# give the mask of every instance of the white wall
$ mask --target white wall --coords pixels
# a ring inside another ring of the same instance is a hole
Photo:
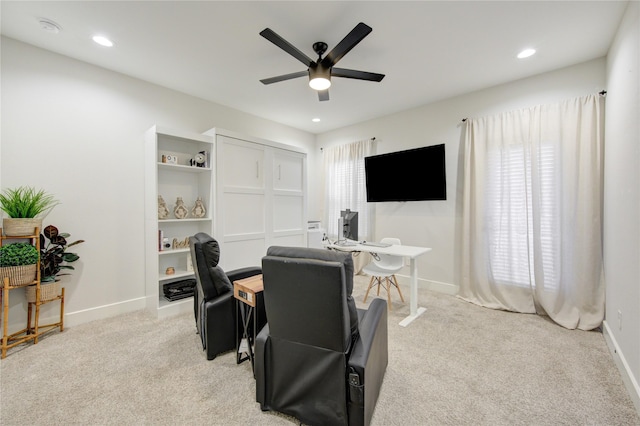
[[[447,176],[447,201],[440,201],[376,203],[376,217],[375,232],[376,240],[390,235],[400,238],[403,244],[432,247],[432,251],[418,260],[420,284],[442,291],[453,292],[457,291],[458,273],[456,254],[459,248],[458,236],[461,207],[459,203],[461,187],[461,153],[460,149],[463,129],[461,122],[462,118],[488,115],[589,94],[605,89],[605,58],[578,65],[457,97],[351,126],[323,134],[318,137],[318,147],[347,143],[375,136],[378,143],[378,153],[383,153],[423,146],[445,143]],[[317,168],[321,169],[321,157]]]
[[[631,1],[607,57],[607,90],[605,140],[605,197],[604,220],[604,259],[606,286],[606,314],[604,330],[613,356],[617,362],[637,409],[640,411],[640,388],[638,384],[640,377],[640,119],[640,53],[640,3]]]
[[[0,178],[3,187],[30,185],[50,191],[62,202],[45,220],[45,226],[54,223],[60,230],[87,241],[75,249],[81,257],[72,276],[65,277],[67,321],[68,325],[144,307],[144,272],[143,133],[154,124],[198,133],[217,127],[305,148],[311,157],[315,154],[315,135],[304,132],[62,56],[7,38],[1,38],[1,134],[2,144]],[[11,292],[10,326],[14,329],[25,322],[26,303],[20,289]],[[43,311],[43,317],[54,315],[57,303]],[[309,169],[314,174],[312,159]],[[310,205],[308,211],[318,208]]]

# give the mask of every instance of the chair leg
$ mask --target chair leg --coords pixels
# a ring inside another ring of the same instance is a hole
[[[371,289],[373,285],[373,282],[375,278],[376,277],[372,276],[366,292],[364,298],[363,303],[367,303],[366,302],[369,292]]]
[[[401,299],[404,304],[405,300],[404,299],[396,277],[394,273],[392,276],[394,283],[394,284],[397,289]]]
[[[385,283],[386,283],[385,287],[387,294],[388,304],[388,308],[391,312],[392,308],[391,295],[390,289],[391,283],[389,279],[389,277],[385,277]]]
[[[377,296],[381,295],[380,294],[380,288],[382,285],[382,278],[380,277],[376,277],[377,285]]]

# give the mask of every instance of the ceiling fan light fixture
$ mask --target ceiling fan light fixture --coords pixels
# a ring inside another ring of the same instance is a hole
[[[319,76],[314,78],[310,78],[309,85],[312,89],[319,91],[328,89],[331,85],[331,81],[327,78],[322,76]]]
[[[309,69],[309,86],[315,90],[320,91],[328,89],[331,85],[331,69],[323,67],[321,64],[316,64],[314,67]]]

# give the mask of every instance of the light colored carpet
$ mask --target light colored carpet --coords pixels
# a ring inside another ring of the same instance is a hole
[[[373,420],[373,425],[640,425],[640,421],[607,348],[602,333],[566,330],[541,317],[490,310],[466,303],[452,296],[421,290],[418,303],[428,311],[406,328],[397,325],[409,313],[409,307],[400,303],[396,293],[389,317],[389,364]],[[67,329],[62,333],[55,332],[38,343],[14,348],[0,364],[0,425],[290,425],[298,423],[290,417],[262,412],[255,400],[255,384],[248,361],[237,366],[234,353],[228,353],[208,362],[200,349],[192,314],[164,320],[151,319],[144,312],[136,312]],[[356,296],[360,306],[367,282],[366,277],[357,277]]]

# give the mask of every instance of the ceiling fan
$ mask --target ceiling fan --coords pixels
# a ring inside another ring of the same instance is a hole
[[[331,84],[331,77],[339,77],[371,81],[380,82],[386,75],[362,71],[333,67],[336,63],[371,32],[372,28],[364,23],[360,23],[323,58],[322,56],[329,46],[323,42],[317,42],[313,44],[313,50],[319,55],[316,62],[284,39],[269,28],[265,29],[259,34],[307,66],[307,70],[259,80],[265,85],[300,77],[309,76],[309,86],[318,91],[319,101],[329,101],[328,89]]]

